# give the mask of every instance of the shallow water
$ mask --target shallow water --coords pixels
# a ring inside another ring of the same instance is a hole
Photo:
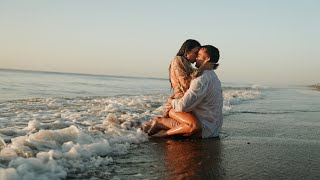
[[[319,177],[319,145],[320,141],[319,126],[320,92],[300,87],[284,88],[264,88],[254,85],[224,84],[224,122],[220,139],[197,140],[183,139],[150,139],[138,128],[150,119],[161,114],[165,103],[170,94],[168,81],[159,79],[133,78],[34,72],[1,70],[0,77],[0,179],[12,178],[39,179],[95,179],[163,179],[198,178],[221,179],[315,179]]]
[[[262,92],[261,98],[243,102],[233,107],[224,117],[224,123],[222,132],[219,139],[205,139],[199,140],[170,138],[172,139],[151,139],[147,142],[139,144],[131,149],[128,153],[123,156],[117,156],[113,158],[114,161],[105,168],[101,168],[108,174],[102,174],[95,171],[94,176],[98,178],[131,179],[223,179],[320,179],[320,155],[319,151],[320,145],[319,122],[320,112],[320,94],[311,90],[302,88],[292,88],[290,89],[269,89]],[[69,178],[75,178],[80,176],[69,174]]]

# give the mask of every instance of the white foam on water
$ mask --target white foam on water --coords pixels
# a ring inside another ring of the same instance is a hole
[[[247,90],[227,89],[229,90],[225,90],[223,94],[224,100],[223,112],[224,114],[228,112],[232,109],[232,106],[236,105],[242,102],[242,101],[255,99],[260,96],[261,92],[257,89]]]
[[[40,122],[34,119],[35,120],[29,121],[28,125],[29,126],[25,128],[25,130],[29,130],[29,131],[34,129],[38,129],[40,126]]]
[[[107,165],[113,162],[113,157],[128,153],[133,144],[137,144],[147,141],[148,137],[140,128],[141,125],[153,118],[161,115],[165,104],[169,95],[152,95],[144,96],[97,97],[32,99],[5,102],[5,106],[0,104],[0,136],[1,140],[0,163],[0,179],[65,179],[68,173],[77,173],[92,169],[102,165]],[[244,100],[253,99],[261,95],[258,89],[228,89],[224,91],[224,114],[232,109],[232,106]]]
[[[112,156],[115,155],[125,154],[127,153],[131,143],[138,143],[146,141],[147,139],[146,135],[139,129],[129,131],[127,130],[121,130],[121,126],[116,126],[112,124],[107,126],[101,125],[104,129],[105,133],[98,130],[90,130],[86,132],[81,130],[73,125],[67,128],[52,130],[40,130],[37,132],[24,136],[20,136],[12,139],[12,143],[1,149],[0,156],[0,161],[8,161],[8,167],[0,170],[1,174],[7,174],[9,180],[11,176],[20,179],[62,179],[66,177],[68,171],[85,171],[89,164],[89,168],[93,168],[100,165],[105,165],[112,162]],[[113,136],[108,136],[109,133]],[[15,172],[11,169],[14,168]]]
[[[0,158],[5,160],[9,160],[13,159],[17,157],[17,153],[15,152],[13,148],[9,147],[5,146],[7,147],[2,148],[0,154]]]

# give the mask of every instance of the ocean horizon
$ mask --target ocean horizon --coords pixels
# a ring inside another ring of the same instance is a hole
[[[168,78],[155,77],[151,77],[133,76],[118,75],[106,74],[101,74],[87,73],[73,72],[51,71],[39,70],[21,69],[2,68],[0,68],[0,69],[2,71],[9,71],[24,72],[29,73],[27,72],[34,73],[40,73],[57,74],[68,74],[88,76],[107,76],[111,77],[126,78],[140,78],[151,79],[168,80]]]
[[[167,77],[158,77],[138,76],[128,76],[124,75],[104,74],[85,73],[75,72],[70,72],[56,71],[36,70],[24,69],[4,68],[0,68],[0,71],[14,71],[19,72],[34,73],[38,73],[57,74],[67,74],[83,76],[103,76],[121,78],[130,78],[145,79],[149,79],[164,80],[168,81],[170,79]],[[244,84],[249,85],[253,85],[269,87],[275,87],[279,88],[283,87],[283,88],[295,86],[299,86],[303,87],[317,85],[319,84],[319,82],[309,83],[281,83],[283,84],[275,83],[264,83],[252,82],[246,81],[246,82],[226,81],[227,82],[222,81],[221,83],[238,85],[242,85]]]

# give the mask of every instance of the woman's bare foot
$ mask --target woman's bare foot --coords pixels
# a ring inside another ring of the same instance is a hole
[[[155,134],[161,130],[159,127],[159,124],[155,118],[152,122],[148,132],[148,135],[151,136],[154,134]]]
[[[162,130],[157,133],[150,136],[155,137],[162,138],[170,136],[169,135],[168,136],[166,132],[168,131],[164,130]]]
[[[161,121],[162,119],[163,121],[162,117],[158,117],[154,119],[149,130],[148,135],[151,136],[157,133],[162,130],[168,130],[169,128],[162,124]]]
[[[142,128],[145,133],[149,133],[149,131],[151,127],[154,120],[152,120],[148,122],[142,127],[144,128]]]

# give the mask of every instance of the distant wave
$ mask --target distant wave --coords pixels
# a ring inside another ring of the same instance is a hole
[[[146,77],[130,76],[115,75],[101,74],[80,73],[72,72],[62,72],[48,71],[32,70],[14,69],[6,69],[0,68],[0,73],[1,71],[5,72],[20,73],[41,74],[45,74],[60,75],[64,76],[64,75],[87,76],[100,77],[115,78],[119,78],[119,79],[123,78],[128,79],[126,78],[139,79],[145,79],[162,80],[169,80],[166,78]]]
[[[253,89],[252,87],[225,87],[223,88],[224,104],[224,113],[226,113],[232,109],[232,105],[233,106],[242,102],[243,101],[245,101],[255,99],[261,97],[261,91],[257,89]]]

